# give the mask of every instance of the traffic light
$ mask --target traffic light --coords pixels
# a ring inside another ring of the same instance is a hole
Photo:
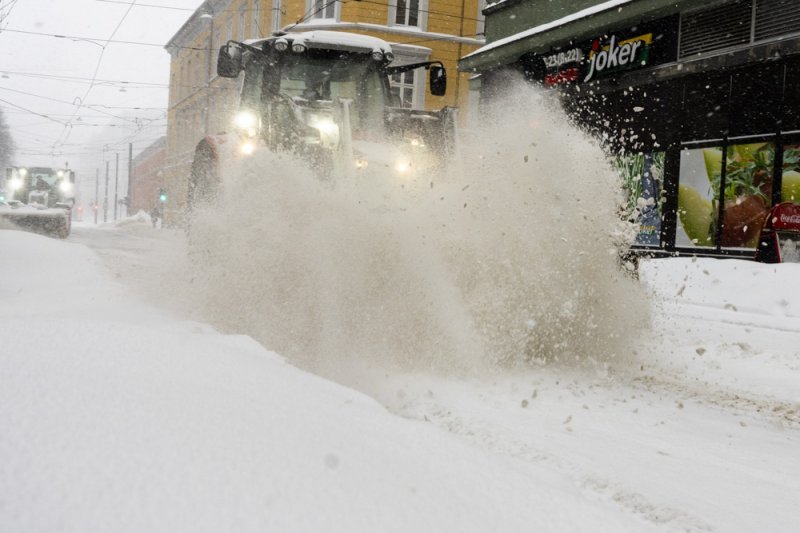
[[[161,188],[159,191],[158,200],[162,203],[166,203],[168,199],[167,191],[165,189]]]

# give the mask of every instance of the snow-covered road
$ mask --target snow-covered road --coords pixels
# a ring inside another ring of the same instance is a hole
[[[258,331],[222,335],[194,318],[184,299],[170,289],[182,256],[182,235],[130,221],[122,226],[79,225],[66,243],[0,230],[1,247],[15,252],[0,259],[1,320],[0,453],[0,530],[51,531],[320,531],[795,531],[800,483],[800,265],[765,266],[735,260],[673,259],[643,263],[641,275],[653,308],[653,328],[645,333],[635,356],[622,365],[559,362],[502,370],[478,377],[457,377],[418,371],[402,372],[370,367],[349,383],[379,402],[288,365],[253,341]]]

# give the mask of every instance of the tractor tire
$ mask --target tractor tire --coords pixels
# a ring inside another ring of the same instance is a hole
[[[191,168],[191,172],[188,185],[188,207],[190,214],[196,208],[210,205],[214,203],[218,196],[220,187],[220,181],[218,169],[218,160],[215,150],[206,138],[197,145]]]

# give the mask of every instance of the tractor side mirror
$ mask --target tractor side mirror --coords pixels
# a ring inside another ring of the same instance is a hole
[[[447,80],[446,69],[440,65],[432,65],[429,67],[430,85],[430,91],[433,96],[444,96],[446,92]]]
[[[217,73],[220,77],[229,78],[237,78],[243,67],[242,62],[242,51],[240,47],[234,43],[229,43],[220,48],[217,64]]]

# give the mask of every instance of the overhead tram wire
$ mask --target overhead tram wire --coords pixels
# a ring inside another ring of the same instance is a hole
[[[426,13],[430,15],[445,17],[474,22],[480,22],[481,19],[463,16],[449,13],[442,11],[426,9],[418,9],[418,13]],[[157,8],[175,10],[180,10],[190,12],[197,11],[194,9],[152,4],[142,4],[136,3],[135,7]],[[391,7],[397,7],[397,4],[386,3],[375,0],[354,0],[360,3]],[[215,12],[220,13],[228,12],[237,13],[255,11],[254,9],[248,7],[243,9],[226,9]],[[318,9],[314,12],[310,14],[312,16],[331,4],[338,2],[344,4],[351,0],[331,0]],[[95,0],[99,2],[115,4],[129,5],[133,2],[118,0]],[[309,11],[299,20],[292,24],[292,27],[304,22],[309,19]]]
[[[98,73],[105,53],[106,48],[111,40],[112,40],[132,9],[137,0],[133,0],[133,2],[122,17],[117,25],[112,32],[105,45],[100,45],[102,50],[99,57],[93,74],[92,81],[74,112],[73,119],[75,118],[82,107],[84,102],[92,91]],[[71,130],[72,125],[70,120],[70,124],[66,126],[60,137],[59,135],[59,142],[66,142],[68,140]],[[60,141],[62,136],[64,136],[64,140]]]
[[[27,112],[31,114],[36,115],[49,120],[66,126],[68,123],[51,117],[45,114],[39,113],[37,112],[18,105],[1,98],[0,97],[0,102],[4,103],[13,107]]]
[[[32,97],[67,105],[74,106],[74,102],[70,102],[36,94],[28,92],[2,87],[0,87],[0,90],[12,92],[26,95]],[[117,119],[132,122],[136,122],[130,119],[100,110],[95,110],[113,118]]]
[[[67,81],[86,84],[90,83],[93,79],[86,77],[68,76],[28,72],[4,70],[0,70],[0,74],[28,77],[37,79],[61,81]],[[151,82],[124,80],[119,80],[99,79],[94,80],[99,83],[123,86],[127,87],[161,89],[168,88],[169,84]]]

